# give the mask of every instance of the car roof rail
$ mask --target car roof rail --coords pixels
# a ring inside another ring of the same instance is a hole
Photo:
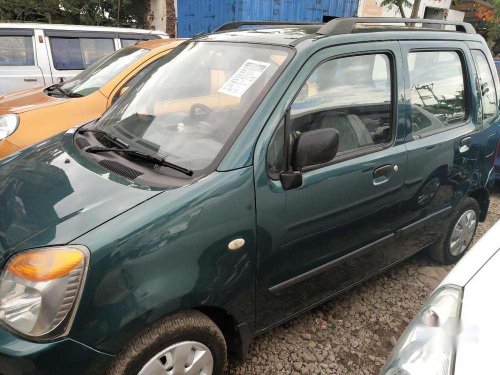
[[[225,23],[212,32],[219,32],[223,31],[236,30],[243,26],[281,26],[310,25],[315,25],[319,26],[324,25],[323,23],[313,22],[303,22],[271,21],[235,21],[233,22]]]
[[[451,25],[456,27],[456,31],[471,34],[475,34],[476,32],[474,28],[470,23],[453,21],[428,19],[384,17],[354,17],[350,18],[336,18],[323,25],[317,32],[318,34],[325,35],[339,35],[352,33],[357,24],[405,24],[409,29],[414,28],[414,24],[436,24],[444,26]]]

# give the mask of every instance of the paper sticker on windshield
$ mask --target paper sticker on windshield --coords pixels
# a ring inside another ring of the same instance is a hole
[[[220,93],[240,98],[257,80],[271,64],[250,59],[247,59],[243,64],[224,84],[218,91]]]

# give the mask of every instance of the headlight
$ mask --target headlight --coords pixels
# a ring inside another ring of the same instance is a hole
[[[432,295],[404,332],[379,375],[447,375],[452,374],[456,351],[456,340],[459,329],[459,322],[461,306],[462,290],[455,286],[450,285],[439,289]]]
[[[15,132],[19,124],[19,117],[15,114],[7,114],[5,115],[0,115],[0,140],[1,140],[9,136]]]
[[[65,335],[69,330],[82,291],[89,260],[89,253],[86,248],[79,246],[58,247],[44,248],[22,252],[14,256],[8,261],[0,279],[0,321],[8,328],[26,337],[42,340],[52,339]]]

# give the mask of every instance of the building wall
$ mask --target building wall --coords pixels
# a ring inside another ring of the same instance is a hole
[[[202,32],[209,32],[214,30],[225,23],[233,21],[284,21],[307,22],[322,22],[324,16],[346,16],[350,17],[356,15],[358,7],[358,0],[179,0],[178,5],[178,37],[189,37]]]
[[[381,7],[380,5],[383,0],[359,0],[358,16],[363,17],[401,17],[399,10],[395,5],[390,9],[386,7]],[[418,14],[418,18],[423,18],[426,7],[429,7],[445,9],[449,9],[451,4],[451,0],[422,0],[420,6]],[[404,7],[405,17],[410,17],[412,11],[412,7]]]
[[[156,30],[167,31],[167,9],[165,0],[150,0],[150,8],[152,19],[151,23],[151,27]],[[177,11],[177,0],[175,2],[175,8]],[[182,0],[180,1],[186,1]]]
[[[165,0],[151,0],[150,5],[150,9],[152,14],[152,18],[151,27],[156,30],[166,31],[166,5]]]

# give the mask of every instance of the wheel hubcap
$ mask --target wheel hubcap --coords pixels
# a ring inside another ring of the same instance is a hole
[[[467,249],[471,242],[473,238],[477,224],[477,219],[476,214],[474,210],[469,210],[464,212],[454,227],[450,241],[450,251],[451,255],[456,256],[460,255]]]
[[[213,371],[214,360],[211,352],[207,346],[197,342],[189,342],[185,341],[172,345],[158,353],[143,366],[138,375],[176,375],[180,374],[195,375],[211,375]]]

